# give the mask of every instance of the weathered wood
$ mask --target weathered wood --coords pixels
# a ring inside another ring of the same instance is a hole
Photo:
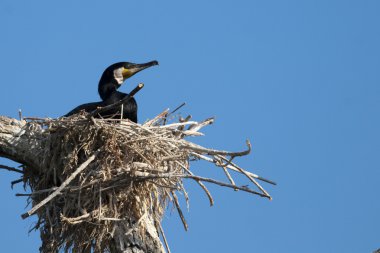
[[[0,156],[7,158],[12,160],[29,166],[38,168],[43,158],[39,154],[41,148],[44,144],[44,140],[43,131],[39,126],[34,124],[30,124],[26,125],[26,121],[22,121],[7,117],[0,116]]]

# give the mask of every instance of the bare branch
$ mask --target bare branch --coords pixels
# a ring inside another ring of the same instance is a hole
[[[15,172],[23,174],[24,173],[23,170],[18,169],[11,167],[3,165],[0,164],[0,169],[4,169],[6,170]]]

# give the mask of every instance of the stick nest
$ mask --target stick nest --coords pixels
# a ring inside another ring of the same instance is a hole
[[[130,229],[142,233],[145,229],[142,219],[148,215],[154,221],[154,225],[166,242],[161,226],[162,216],[170,201],[177,210],[186,230],[187,226],[176,195],[181,192],[188,202],[188,197],[182,181],[186,178],[193,180],[203,189],[212,205],[213,199],[203,182],[208,182],[258,195],[270,199],[270,196],[256,180],[271,182],[241,168],[233,162],[234,157],[246,155],[252,150],[248,141],[247,149],[241,152],[229,152],[204,148],[187,140],[185,137],[202,135],[199,131],[202,127],[213,123],[213,119],[197,122],[180,118],[178,122],[166,124],[167,110],[153,119],[141,125],[125,120],[115,120],[95,119],[85,114],[59,119],[33,119],[27,125],[45,133],[44,148],[40,153],[44,158],[40,168],[24,168],[24,184],[32,189],[29,198],[33,208],[22,216],[25,218],[36,213],[39,219],[34,228],[41,231],[42,245],[41,252],[55,252],[60,249],[75,252],[98,252],[113,251],[110,247],[118,222],[127,220],[133,224]],[[213,163],[226,177],[228,183],[194,175],[190,168],[190,161],[203,160]],[[252,182],[252,187],[236,185],[229,171],[241,173]]]

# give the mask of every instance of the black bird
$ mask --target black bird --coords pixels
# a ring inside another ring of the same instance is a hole
[[[67,117],[74,114],[78,113],[83,110],[87,112],[91,112],[95,110],[99,107],[103,107],[117,102],[127,96],[129,94],[116,91],[122,85],[124,81],[140,71],[152,66],[158,65],[158,61],[151,61],[151,62],[140,64],[131,63],[127,62],[121,62],[113,64],[107,68],[103,73],[100,79],[98,87],[98,92],[102,100],[103,101],[83,104],[75,108],[64,116]],[[134,122],[137,122],[137,104],[134,97],[123,104],[122,108],[123,112],[122,118],[129,119]],[[104,118],[109,118],[116,115],[120,116],[121,112],[121,108],[114,108],[101,113],[98,115]]]

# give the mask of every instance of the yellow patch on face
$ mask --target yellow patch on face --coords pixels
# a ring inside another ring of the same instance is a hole
[[[126,79],[130,77],[134,74],[130,69],[127,69],[123,67],[122,74],[125,80]]]

